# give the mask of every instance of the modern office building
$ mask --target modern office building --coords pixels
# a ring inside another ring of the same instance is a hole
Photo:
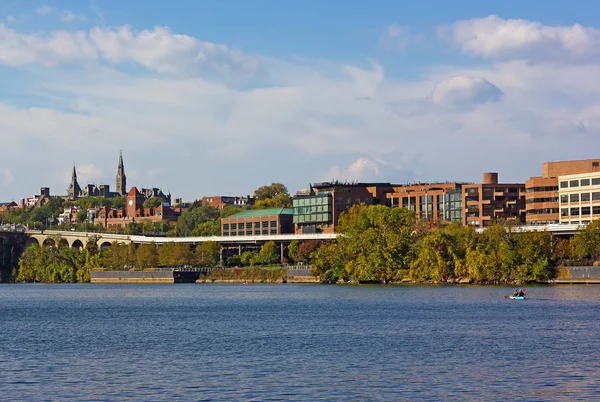
[[[221,232],[223,236],[246,236],[267,235],[290,234],[294,233],[293,216],[293,208],[270,208],[272,209],[254,210],[246,210],[230,216],[221,220]]]
[[[589,159],[585,160],[575,160],[567,161],[547,162],[542,165],[542,176],[532,177],[526,181],[526,224],[542,224],[557,223],[568,220],[561,218],[562,212],[559,203],[559,177],[573,175],[596,172],[600,172],[600,159]],[[580,219],[572,219],[575,221]],[[563,208],[570,208],[566,206]]]
[[[397,185],[393,185],[393,192],[387,194],[387,205],[393,207],[400,207],[408,209],[416,213],[417,217],[423,220],[456,222],[461,223],[463,214],[462,199],[462,187],[465,183],[415,183],[417,184]]]
[[[525,223],[525,183],[498,183],[498,174],[494,172],[483,173],[482,183],[478,184],[466,184],[462,186],[463,196],[463,224],[478,227],[485,227],[498,220],[515,221]]]
[[[308,189],[297,193],[293,200],[293,221],[296,233],[334,233],[341,213],[347,211],[354,205],[364,203],[365,205],[386,204],[387,194],[392,191],[391,183],[374,183],[342,182],[335,181],[311,184]]]
[[[559,195],[560,223],[571,224],[588,224],[592,220],[600,218],[600,171],[596,172],[568,175],[562,175],[558,177],[559,188],[558,193]]]

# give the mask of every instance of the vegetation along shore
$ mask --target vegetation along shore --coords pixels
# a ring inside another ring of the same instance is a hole
[[[409,209],[356,205],[341,216],[339,228],[340,235],[336,241],[321,242],[311,241],[302,242],[294,241],[289,245],[287,258],[290,263],[312,265],[313,274],[323,283],[449,283],[506,284],[550,281],[560,275],[560,268],[565,265],[595,265],[600,256],[600,221],[595,221],[570,239],[553,239],[549,232],[517,232],[511,224],[497,223],[480,233],[470,227],[444,223],[436,224],[420,221]],[[193,248],[187,245],[174,243],[158,246],[151,244],[115,244],[106,250],[102,250],[91,240],[83,250],[66,247],[57,242],[58,246],[33,245],[24,252],[16,269],[12,273],[12,280],[28,282],[85,282],[90,280],[90,270],[142,270],[155,267],[221,267],[219,281],[240,281],[281,282],[285,275],[280,268],[268,268],[279,262],[278,249],[273,242],[268,242],[258,251],[249,251],[230,257],[225,265],[220,261],[220,246],[213,242],[206,242]]]

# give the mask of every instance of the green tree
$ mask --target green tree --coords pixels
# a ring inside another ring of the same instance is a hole
[[[159,207],[164,201],[162,198],[158,197],[151,197],[146,199],[143,203],[143,207],[146,208],[154,208],[152,209]]]
[[[292,206],[291,196],[290,196],[286,186],[280,183],[273,183],[269,185],[262,186],[255,190],[254,193],[255,202],[254,209],[276,208],[285,207],[287,208]]]
[[[322,243],[319,247],[313,254],[313,272],[318,275],[322,283],[335,283],[340,280],[347,280],[348,276],[345,270],[345,265],[346,263],[343,252],[337,243]]]
[[[153,243],[151,244],[142,244],[137,247],[136,252],[136,266],[139,268],[145,268],[156,267],[158,263],[158,254],[156,245]]]
[[[352,206],[349,211],[340,216],[338,230],[340,234],[338,240],[346,262],[345,269],[352,280],[360,282],[368,281],[386,282],[403,277],[408,273],[409,265],[408,255],[412,241],[411,235],[417,218],[414,213],[402,208],[389,208],[381,205],[367,206],[361,204]]]
[[[278,253],[278,249],[276,245],[273,241],[267,241],[261,248],[259,254],[259,261],[263,264],[267,265],[271,264],[275,264],[279,262],[280,258]]]
[[[215,242],[209,241],[201,244],[197,246],[195,252],[197,261],[199,265],[204,266],[215,266],[219,263],[220,259],[220,245]]]
[[[170,242],[171,243],[166,243],[158,247],[158,264],[161,266],[171,267],[180,266],[191,263],[193,258],[189,245],[184,243],[180,243]]]
[[[600,256],[600,220],[594,220],[589,224],[577,233],[574,236],[572,240],[573,254],[575,257],[582,258],[590,258],[597,262]]]

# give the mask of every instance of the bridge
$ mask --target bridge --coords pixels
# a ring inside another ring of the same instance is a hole
[[[28,237],[27,245],[35,244],[46,245],[55,245],[59,242],[72,248],[78,248],[85,247],[89,241],[95,241],[100,248],[106,248],[115,243],[155,244],[160,245],[171,243],[180,243],[194,245],[201,244],[207,242],[214,242],[226,247],[248,245],[259,245],[269,241],[273,241],[277,243],[289,243],[294,240],[304,241],[311,240],[316,240],[321,241],[335,239],[338,234],[293,234],[271,235],[243,236],[218,236],[196,237],[160,237],[89,232],[63,231],[46,230],[44,231],[28,230],[24,232]]]
[[[38,244],[43,245],[54,245],[61,243],[71,248],[85,248],[89,241],[95,241],[102,250],[115,243],[155,244],[160,245],[171,243],[196,245],[211,241],[219,244],[224,248],[232,248],[253,245],[257,246],[269,241],[274,241],[282,246],[294,240],[303,241],[314,240],[321,241],[337,239],[338,234],[334,233],[330,234],[291,234],[244,236],[218,236],[196,237],[158,237],[139,235],[130,235],[107,233],[64,231],[47,230],[41,231],[23,229],[14,231],[22,233],[28,237],[26,245]],[[547,231],[554,236],[572,236],[580,230],[582,226],[574,224],[549,224],[547,225],[526,225],[513,227],[512,230],[516,232]],[[6,230],[0,231],[0,243],[5,242],[3,238],[14,230]],[[483,232],[486,228],[477,228],[476,232]]]

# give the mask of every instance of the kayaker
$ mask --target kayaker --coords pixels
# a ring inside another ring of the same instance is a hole
[[[519,290],[517,289],[515,289],[512,295],[514,297],[520,296],[519,295]]]
[[[518,296],[523,297],[524,295],[524,293],[522,289],[520,289],[518,293]]]

